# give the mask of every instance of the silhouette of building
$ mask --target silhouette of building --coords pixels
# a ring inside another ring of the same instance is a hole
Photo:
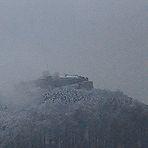
[[[41,88],[43,89],[47,89],[49,88],[53,89],[59,87],[68,86],[72,86],[78,89],[84,89],[91,90],[93,87],[93,82],[91,81],[86,77],[81,76],[77,75],[72,75],[66,74],[63,76],[58,76],[60,75],[56,73],[55,75],[45,75],[42,77],[36,80],[35,79],[35,84],[36,86]]]

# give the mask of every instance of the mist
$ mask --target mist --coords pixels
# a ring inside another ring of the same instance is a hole
[[[78,74],[88,76],[94,83],[96,88],[105,88],[114,90],[119,89],[123,91],[130,96],[143,102],[147,103],[148,90],[148,43],[147,45],[148,37],[148,4],[146,0],[137,1],[139,0],[105,0],[78,0],[73,1],[71,0],[43,0],[45,1],[37,0],[23,1],[15,0],[1,0],[0,5],[0,86],[0,90],[6,90],[11,86],[21,81],[35,79],[41,75],[42,71],[48,70],[52,73],[58,71],[62,73]]]

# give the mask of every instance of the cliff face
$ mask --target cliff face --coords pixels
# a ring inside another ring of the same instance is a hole
[[[0,138],[1,140],[0,147],[3,148],[48,148],[46,147],[55,148],[148,148],[148,106],[141,103],[125,95],[121,92],[114,92],[103,90],[98,90],[92,89],[91,91],[75,89],[70,87],[64,87],[62,88],[56,88],[53,90],[48,92],[42,97],[43,102],[41,104],[30,106],[32,107],[26,107],[22,110],[14,114],[11,120],[8,121],[5,127]],[[44,98],[46,95],[46,99]]]

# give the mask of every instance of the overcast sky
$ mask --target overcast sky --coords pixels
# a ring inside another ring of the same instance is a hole
[[[148,103],[148,4],[147,0],[0,0],[0,89],[4,88],[17,81],[36,78],[41,75],[42,71],[48,68],[51,73],[58,71],[62,73],[79,74],[84,74],[94,81],[96,87],[101,88],[107,88],[113,90],[120,89],[130,96],[145,102]]]

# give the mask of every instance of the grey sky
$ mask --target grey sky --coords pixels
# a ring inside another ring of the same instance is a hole
[[[95,86],[99,88],[120,89],[129,95],[135,98],[148,103],[148,22],[148,4],[147,0],[12,0],[1,0],[0,3],[0,88],[7,86],[19,80],[31,79],[40,75],[43,70],[47,69],[47,64],[51,72],[58,71],[62,73],[73,73],[84,74],[95,82]]]

